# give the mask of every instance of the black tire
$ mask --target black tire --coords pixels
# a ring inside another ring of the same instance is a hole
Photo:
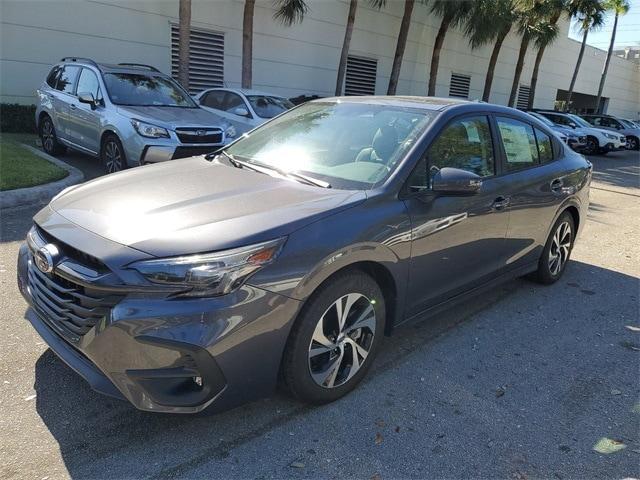
[[[118,137],[114,134],[107,134],[102,142],[100,156],[101,161],[106,174],[114,173],[121,171],[127,168],[127,159],[122,145]]]
[[[573,248],[576,232],[575,223],[573,217],[569,212],[565,211],[560,216],[552,228],[538,263],[538,268],[534,275],[534,279],[540,283],[547,285],[553,284],[560,279],[565,270]],[[553,259],[556,255],[560,255],[561,266],[556,270]],[[567,239],[561,229],[562,225],[568,225],[569,231],[569,236]],[[555,239],[557,232],[560,236],[560,245],[567,245],[566,253],[564,247],[561,249]]]
[[[384,335],[385,319],[385,302],[380,287],[370,276],[358,270],[353,270],[339,274],[320,287],[309,300],[298,317],[288,340],[283,358],[282,371],[282,380],[292,395],[302,401],[314,404],[322,404],[334,401],[350,392],[363,379],[370,367],[379,349]],[[346,309],[344,328],[341,334],[333,327],[338,327],[336,301]],[[317,326],[322,324],[324,340],[329,340],[333,346],[328,348],[317,343],[313,338],[318,338]],[[355,325],[355,320],[365,313],[368,325],[349,332],[349,328]],[[361,356],[353,357],[355,351],[369,351],[362,361]],[[318,383],[326,373],[338,370],[335,375],[327,374],[325,385]],[[353,342],[357,342],[362,346],[362,350],[354,349]],[[350,300],[358,295],[358,299],[352,302],[350,309],[346,308]],[[359,367],[352,372],[355,359]],[[312,356],[312,351],[324,351]],[[312,372],[312,368],[315,372],[315,380]],[[370,330],[375,324],[375,331]]]
[[[599,152],[600,149],[598,141],[595,137],[587,136],[587,142],[586,147],[583,152],[587,155],[594,155]]]
[[[65,146],[59,143],[52,120],[47,114],[41,120],[39,126],[39,134],[41,141],[43,150],[49,155],[56,156],[65,153],[67,149]]]
[[[640,143],[638,138],[633,136],[628,136],[627,139],[629,150],[639,150],[640,148]]]

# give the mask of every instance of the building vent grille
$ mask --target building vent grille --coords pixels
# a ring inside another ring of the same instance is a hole
[[[465,98],[469,97],[470,84],[471,76],[453,73],[451,75],[449,94],[450,97]]]
[[[375,95],[377,71],[377,60],[363,57],[348,56],[347,63],[344,94],[348,96],[367,95]]]
[[[530,86],[520,85],[519,88],[516,105],[516,108],[523,110],[528,109],[528,105],[530,96]]]
[[[224,34],[207,30],[191,27],[190,40],[189,83],[189,93],[197,93],[207,88],[224,86]],[[174,79],[178,79],[179,29],[177,24],[171,24],[171,74]]]

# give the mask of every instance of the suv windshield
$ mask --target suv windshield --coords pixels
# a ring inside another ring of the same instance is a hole
[[[593,125],[592,125],[582,118],[574,114],[567,114],[568,117],[575,122],[578,126],[586,128],[593,128]]]
[[[247,95],[247,98],[255,112],[260,118],[272,118],[289,109],[295,105],[288,100],[283,98],[260,95]]]
[[[104,78],[107,91],[112,102],[117,105],[138,106],[158,106],[192,108],[197,108],[196,104],[190,97],[179,85],[169,78],[163,76],[132,73],[106,73]]]
[[[344,102],[336,103],[312,102],[301,106],[260,127],[225,150],[231,157],[247,162],[275,168],[281,171],[301,173],[328,182],[335,188],[350,189],[368,189],[385,180],[395,169],[403,157],[434,117],[434,113],[420,109]]]

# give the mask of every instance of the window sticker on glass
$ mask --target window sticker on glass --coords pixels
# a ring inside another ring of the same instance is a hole
[[[533,156],[530,142],[527,127],[523,125],[515,125],[512,123],[498,122],[500,131],[502,137],[506,155],[509,163],[535,163],[536,161]]]

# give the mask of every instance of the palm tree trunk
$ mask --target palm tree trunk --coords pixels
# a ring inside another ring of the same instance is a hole
[[[530,39],[528,35],[524,35],[521,42],[519,53],[518,57],[513,81],[510,94],[508,106],[512,107],[515,105],[518,88],[524,64],[525,57]]]
[[[530,84],[530,91],[527,108],[532,110],[534,103],[534,99],[536,91],[537,82],[540,64],[543,57],[546,46],[541,46],[538,50],[535,61]]]
[[[568,110],[570,105],[571,99],[578,74],[583,57],[585,49],[588,32],[588,29],[584,29],[583,39],[579,54],[574,71],[567,96],[566,105],[566,110]]]
[[[596,103],[596,113],[601,113],[600,103],[603,90],[606,79],[607,74],[609,65],[613,50],[615,40],[618,21],[619,14],[616,11],[610,44],[608,51],[599,86]]]
[[[343,84],[345,75],[348,56],[354,25],[357,6],[357,0],[350,0],[347,22],[343,44],[338,69],[335,92],[336,97],[342,95],[343,91]]]
[[[399,78],[400,71],[409,31],[412,12],[415,0],[405,0],[404,12],[398,36],[396,48],[387,94],[390,95],[395,95]]]
[[[488,102],[490,97],[491,88],[498,57],[503,43],[510,30],[510,26],[502,30],[499,34],[496,40],[490,59],[485,80],[485,84],[483,92],[483,101]]]
[[[242,71],[241,82],[242,88],[248,89],[252,88],[252,57],[253,35],[253,25],[255,0],[245,0],[243,19],[243,27],[242,60]]]
[[[179,81],[185,89],[189,90],[189,71],[190,49],[190,35],[191,13],[191,0],[179,0],[179,37],[178,60],[178,77]]]
[[[450,24],[450,18],[446,16],[443,16],[439,30],[435,39],[431,60],[430,73],[427,96],[435,96],[435,91],[441,50]]]

